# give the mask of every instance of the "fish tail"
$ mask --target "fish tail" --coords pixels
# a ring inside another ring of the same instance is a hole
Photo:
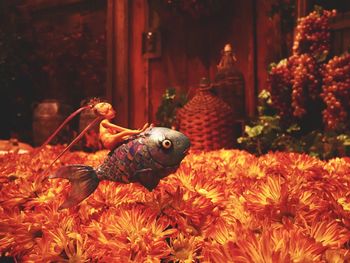
[[[59,210],[72,207],[78,204],[94,192],[98,185],[100,180],[99,179],[96,172],[92,167],[84,165],[68,165],[61,168],[57,170],[55,174],[49,176],[49,179],[57,178],[61,178],[68,179],[71,184],[71,189],[69,194],[65,202],[57,209]]]

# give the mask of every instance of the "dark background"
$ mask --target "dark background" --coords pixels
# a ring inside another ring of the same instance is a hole
[[[33,110],[39,102],[45,99],[54,99],[75,109],[79,107],[82,101],[92,97],[105,97],[111,101],[117,109],[119,116],[127,116],[120,120],[121,124],[132,127],[140,127],[145,122],[153,120],[165,88],[174,87],[180,92],[186,93],[197,86],[201,77],[206,76],[213,80],[221,56],[220,52],[226,43],[232,43],[237,59],[237,68],[243,73],[246,85],[245,90],[246,118],[255,115],[257,93],[267,87],[267,68],[269,64],[288,56],[291,49],[294,25],[298,15],[305,15],[316,5],[338,10],[338,18],[334,21],[333,36],[333,54],[339,54],[345,51],[350,43],[350,27],[349,18],[350,4],[348,0],[329,1],[323,0],[295,1],[290,0],[272,1],[237,0],[233,1],[201,1],[202,5],[184,5],[184,1],[172,1],[178,5],[164,6],[167,1],[155,0],[133,0],[127,2],[127,13],[109,15],[112,1],[102,0],[21,0],[0,0],[0,116],[1,122],[0,139],[18,138],[32,144],[32,130]],[[127,83],[119,96],[121,100],[110,95],[116,87],[113,83],[117,77],[114,71],[108,72],[121,59],[116,49],[116,42],[126,43]],[[156,30],[161,38],[161,51],[159,57],[147,59],[142,55],[142,34],[149,30]],[[127,40],[118,34],[112,42],[111,27],[116,28],[121,19],[127,19]]]

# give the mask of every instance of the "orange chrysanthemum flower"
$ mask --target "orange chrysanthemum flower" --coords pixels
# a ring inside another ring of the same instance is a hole
[[[286,201],[284,197],[287,192],[286,185],[283,179],[279,177],[268,177],[264,180],[257,181],[251,190],[247,190],[243,197],[245,201],[245,205],[247,209],[261,218],[265,218],[267,214],[270,217],[275,216],[280,213],[280,203]],[[274,219],[277,220],[277,218]]]
[[[249,233],[243,238],[236,243],[238,248],[235,252],[235,257],[233,262],[312,262],[320,262],[323,252],[327,249],[319,243],[315,242],[315,240],[302,234],[298,229],[273,228],[267,227],[261,235],[256,235]]]
[[[171,194],[171,200],[169,206],[163,210],[164,215],[165,215],[172,221],[174,225],[177,224],[180,231],[190,233],[196,235],[201,232],[209,226],[218,215],[219,209],[216,205],[211,202],[211,200],[196,192],[185,190],[178,188],[177,191]]]
[[[97,252],[98,259],[103,261],[105,256],[118,258],[121,255],[127,256],[128,258],[143,257],[147,255],[151,255],[155,258],[159,259],[168,255],[170,250],[165,240],[176,232],[176,229],[171,228],[168,220],[161,218],[157,218],[157,213],[145,207],[136,205],[122,205],[117,208],[111,208],[100,216],[98,223],[93,221],[86,229],[91,238],[88,245],[95,246],[97,250],[100,249],[103,254]]]
[[[59,261],[74,262],[85,262],[89,261],[89,256],[87,252],[87,236],[85,235],[83,236],[79,233],[67,230],[68,229],[56,228],[58,229],[48,231],[48,234],[51,241],[49,253],[50,257],[60,257]]]
[[[344,263],[349,262],[350,258],[350,254],[349,250],[343,249],[337,249],[335,250],[330,249],[326,250],[323,257],[326,261],[326,262],[333,263]]]
[[[202,243],[201,248],[201,260],[203,260],[203,262],[211,262],[215,263],[228,262],[239,262],[238,259],[239,251],[237,247],[233,241],[229,241],[224,244],[224,245],[213,242],[207,241]]]
[[[337,222],[328,220],[324,221],[315,220],[312,225],[310,229],[310,236],[312,236],[316,241],[321,243],[325,246],[327,246],[331,248],[340,248],[343,244],[349,240],[350,240],[350,231],[342,226]]]
[[[181,262],[185,263],[196,262],[199,258],[199,250],[201,246],[202,241],[200,237],[190,236],[184,236],[181,232],[178,236],[170,239],[170,246],[171,250],[170,255],[167,259],[175,262]]]
[[[101,182],[96,191],[87,199],[73,208],[57,211],[67,192],[65,188],[70,186],[66,180],[45,180],[43,173],[62,146],[48,147],[35,156],[31,154],[18,155],[13,153],[0,157],[0,256],[7,256],[25,262],[214,262],[349,262],[350,219],[350,158],[338,158],[325,162],[304,154],[288,153],[270,153],[260,157],[238,150],[223,150],[188,155],[175,173],[163,179],[152,193],[137,184],[120,184],[112,182]],[[101,151],[94,154],[79,152],[68,153],[52,167],[53,171],[63,164],[80,163],[97,166],[103,161],[108,151]]]
[[[230,241],[234,241],[237,239],[237,235],[236,230],[238,233],[237,228],[234,227],[237,225],[229,224],[224,220],[225,219],[219,217],[204,231],[203,236],[207,239],[213,240],[219,244],[223,244],[222,245],[226,243],[230,240]]]
[[[342,197],[340,197],[337,199],[338,205],[339,203],[342,207],[344,211],[350,212],[350,191],[349,193]]]
[[[329,160],[324,166],[324,167],[328,172],[330,177],[345,176],[350,173],[350,159],[348,158],[336,158]]]
[[[236,242],[238,248],[235,252],[232,262],[239,262],[246,263],[250,262],[263,263],[286,262],[290,262],[290,257],[287,251],[281,248],[281,246],[285,248],[285,243],[289,241],[285,239],[280,239],[277,243],[283,242],[283,244],[276,247],[276,240],[273,239],[273,233],[271,228],[269,231],[264,231],[261,236],[255,234],[251,232],[247,232],[240,240]]]
[[[288,245],[286,248],[290,255],[292,262],[320,262],[323,252],[327,249],[319,243],[315,242],[315,240],[301,233],[301,231],[297,229],[294,229],[289,232],[289,240]]]
[[[0,248],[1,254],[8,254],[15,257],[20,260],[23,256],[31,252],[37,243],[37,239],[40,239],[43,234],[43,226],[41,222],[32,221],[30,217],[23,213],[14,213],[12,214],[3,214],[0,223]]]
[[[145,200],[145,195],[148,194],[148,191],[139,185],[135,184],[122,184],[111,182],[106,181],[102,181],[99,185],[95,192],[86,200],[88,204],[96,209],[103,208],[105,209],[109,207],[115,207],[121,204],[125,203],[144,202]]]
[[[276,156],[274,157],[278,159],[278,166],[283,169],[285,174],[289,174],[289,171],[294,171],[294,172],[298,171],[303,173],[304,177],[315,178],[321,178],[324,173],[324,162],[314,157],[305,154],[291,153],[275,153]]]
[[[260,221],[257,221],[254,215],[251,214],[246,208],[244,204],[245,204],[246,200],[242,196],[238,196],[233,193],[230,193],[232,194],[228,197],[226,205],[222,211],[221,210],[220,216],[227,222],[231,225],[235,225],[238,221],[243,225],[248,228],[252,229],[256,227],[256,225],[260,225]]]

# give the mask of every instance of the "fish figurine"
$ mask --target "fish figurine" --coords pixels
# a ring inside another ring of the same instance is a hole
[[[95,191],[100,181],[105,180],[128,184],[136,182],[141,184],[151,192],[156,187],[161,179],[176,171],[184,157],[185,157],[190,147],[190,142],[189,138],[180,132],[168,128],[160,127],[151,127],[143,132],[117,145],[115,149],[109,152],[109,153],[101,165],[95,169],[93,167],[85,165],[69,165],[61,167],[53,174],[49,176],[49,179],[56,178],[64,178],[69,180],[71,184],[71,190],[66,200],[59,208],[59,210],[72,207],[78,204]]]

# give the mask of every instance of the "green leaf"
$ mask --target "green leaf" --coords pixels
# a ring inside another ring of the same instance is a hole
[[[288,63],[288,59],[286,58],[281,60],[280,60],[277,66],[286,66]]]
[[[261,134],[262,134],[264,127],[265,126],[259,125],[252,127],[246,125],[245,128],[245,134],[246,132],[248,136],[252,138],[252,137],[256,137],[260,135]]]
[[[273,62],[274,63],[270,63],[268,66],[268,70],[267,68],[269,74],[273,68],[277,66],[277,64]]]
[[[259,115],[262,115],[264,113],[265,107],[261,106],[259,106],[257,107]]]
[[[271,96],[271,95],[269,91],[265,89],[264,89],[259,93],[258,98],[261,99],[266,100],[272,97]]]
[[[337,140],[342,141],[348,140],[349,139],[348,135],[344,134],[341,134],[337,136]]]
[[[320,157],[319,153],[317,152],[310,152],[309,155],[313,157]]]
[[[268,127],[268,128],[277,130],[281,130],[280,122],[279,121],[279,117],[277,116],[270,116],[264,115],[259,117],[264,127]]]
[[[345,146],[350,146],[350,139],[348,139],[344,141],[343,144]]]
[[[322,6],[318,5],[314,5],[314,10],[320,15],[321,15],[324,9]]]
[[[325,51],[325,52],[317,54],[315,56],[316,61],[320,63],[325,62],[328,56],[328,52]]]
[[[296,124],[294,124],[290,126],[286,131],[289,133],[297,132],[301,130],[300,126]]]

